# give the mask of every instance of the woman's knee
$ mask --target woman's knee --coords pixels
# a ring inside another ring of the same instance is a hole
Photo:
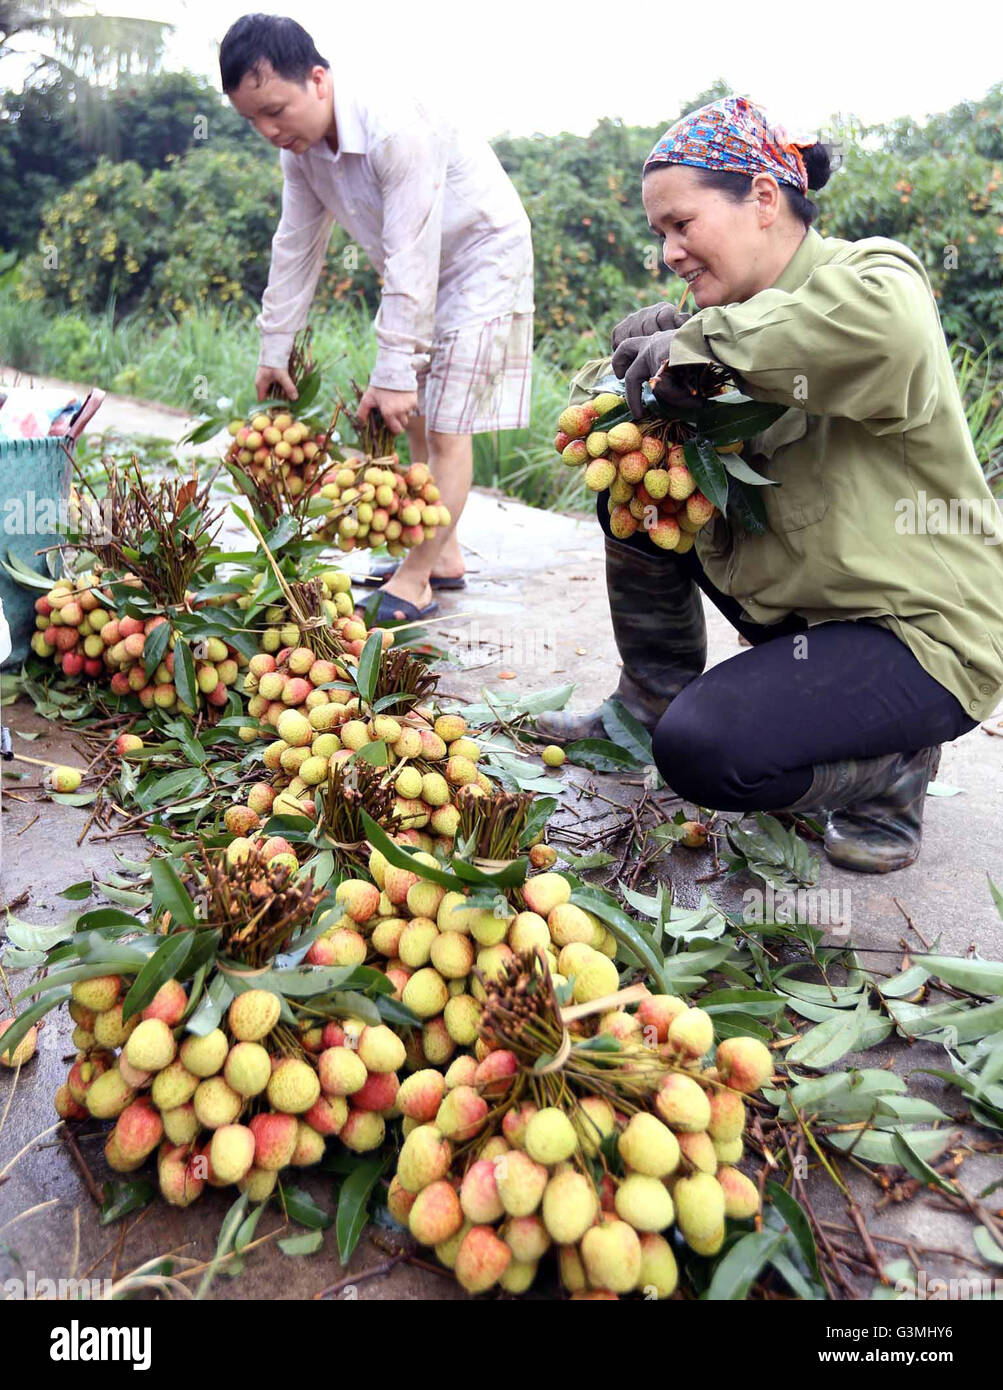
[[[660,774],[673,791],[687,801],[718,810],[751,810],[776,775],[764,767],[755,739],[736,727],[734,719],[717,716],[697,699],[686,699],[688,689],[675,698],[653,734],[653,755]]]

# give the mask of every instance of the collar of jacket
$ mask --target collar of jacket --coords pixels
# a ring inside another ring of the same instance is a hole
[[[787,292],[792,291],[805,283],[812,271],[818,263],[825,246],[825,240],[814,227],[809,227],[800,245],[787,265],[771,287]]]
[[[367,150],[366,133],[358,94],[344,65],[331,60],[330,72],[333,91],[333,107],[338,135],[338,155],[342,153],[364,155]],[[322,141],[322,146],[332,158],[338,158]]]

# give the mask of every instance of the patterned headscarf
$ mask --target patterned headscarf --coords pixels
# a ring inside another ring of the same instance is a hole
[[[807,190],[807,175],[801,152],[815,141],[792,142],[783,127],[770,121],[761,108],[742,97],[730,97],[705,106],[687,115],[670,127],[654,147],[645,163],[643,172],[662,164],[678,164],[745,174],[771,173],[778,183],[792,185],[804,194]]]

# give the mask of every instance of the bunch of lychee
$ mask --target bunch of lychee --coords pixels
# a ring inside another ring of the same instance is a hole
[[[286,406],[280,405],[257,410],[248,420],[232,420],[227,428],[233,439],[225,458],[226,462],[237,465],[258,482],[263,482],[271,477],[281,479],[283,491],[292,499],[300,497],[312,487],[330,462],[327,434],[315,432],[307,422],[295,420]]]
[[[53,658],[65,675],[90,679],[108,678],[112,693],[119,696],[136,695],[144,708],[193,713],[193,709],[182,701],[175,683],[174,649],[177,636],[172,632],[157,666],[148,673],[144,658],[146,639],[168,620],[163,615],[145,619],[128,616],[119,617],[99,597],[100,590],[94,574],[82,574],[75,581],[61,580],[35,601],[36,627],[30,647],[42,659]],[[223,709],[248,658],[216,636],[195,645],[196,702]]]
[[[544,948],[555,984],[570,983],[576,1002],[587,1002],[615,992],[619,987],[615,940],[595,917],[570,903],[571,885],[559,874],[542,874],[528,879],[522,890],[526,908],[520,911],[499,891],[492,907],[467,905],[467,895],[419,876],[420,866],[441,867],[432,851],[436,846],[404,831],[395,838],[414,849],[415,870],[391,864],[378,849],[368,856],[372,886],[356,879],[339,887],[335,896],[354,892],[360,910],[371,914],[368,918],[346,908],[354,922],[332,913],[330,930],[313,946],[318,964],[376,964],[395,985],[394,995],[421,1019],[422,1029],[407,1040],[412,1065],[445,1066],[459,1049],[473,1049],[480,1055],[488,1051],[477,1035],[486,986],[522,951]],[[432,827],[447,825],[433,813]]]
[[[713,1043],[710,1016],[670,996],[648,996],[638,1016],[663,1037],[657,1051],[673,1063],[651,1090],[649,1103],[617,1096],[614,1082],[601,1094],[566,1087],[559,1103],[539,1104],[514,1053],[501,1049],[456,1060],[445,1077],[428,1068],[406,1078],[397,1097],[406,1135],[388,1197],[389,1210],[421,1243],[430,1246],[468,1292],[481,1293],[495,1287],[517,1294],[532,1286],[542,1259],[553,1250],[560,1279],[573,1297],[613,1297],[635,1292],[668,1299],[678,1286],[677,1248],[681,1241],[701,1256],[717,1254],[725,1239],[727,1219],[749,1219],[759,1211],[758,1187],[738,1169],[745,1118],[743,1094],[760,1088],[773,1072],[769,1051],[754,1038],[735,1038],[720,1043],[713,1068],[700,1071],[700,1059]]]
[[[450,511],[440,500],[441,493],[426,463],[414,462],[406,471],[361,459],[349,459],[328,467],[313,491],[331,505],[319,534],[345,551],[386,545],[390,554],[399,558],[408,549],[434,537],[438,528],[451,525]]]
[[[184,1032],[188,996],[180,981],[167,981],[144,1011],[122,1022],[123,997],[131,981],[115,975],[75,982],[70,1007],[78,1056],[54,1100],[62,1119],[98,1118],[116,1121],[104,1148],[109,1166],[119,1172],[133,1171],[156,1152],[160,1191],[171,1205],[188,1206],[209,1186],[236,1184],[256,1202],[268,1198],[282,1169],[311,1166],[322,1160],[327,1139],[336,1135],[352,1152],[366,1152],[382,1144],[387,1118],[396,1114],[397,1072],[406,1060],[403,1042],[389,1027],[352,1019],[310,1024],[299,1031],[300,1048],[290,1051],[274,1033],[282,1009],[278,994],[253,987],[235,995],[224,1025],[202,1035]]]
[[[685,461],[682,445],[666,446],[662,439],[627,420],[605,430],[601,428],[601,416],[622,403],[619,397],[604,394],[585,404],[568,407],[560,417],[555,447],[567,465],[584,467],[585,486],[596,492],[609,491],[610,530],[617,539],[628,539],[640,526],[659,548],[684,553],[692,548],[695,534],[720,513],[700,491]]]
[[[492,791],[492,783],[477,765],[482,752],[460,715],[436,715],[432,708],[418,705],[405,715],[375,714],[366,719],[358,698],[347,689],[318,689],[339,677],[333,663],[314,660],[308,648],[294,648],[274,670],[265,670],[269,657],[252,657],[249,674],[258,684],[248,708],[266,727],[265,734],[248,726],[239,732],[246,742],[266,736],[269,728],[278,736],[265,747],[261,761],[274,778],[249,788],[247,805],[255,814],[315,814],[314,791],[327,783],[334,768],[347,762],[370,743],[385,743],[389,759],[384,779],[394,790],[393,808],[400,828],[430,831],[450,848],[459,818],[458,797],[462,794],[483,795]]]

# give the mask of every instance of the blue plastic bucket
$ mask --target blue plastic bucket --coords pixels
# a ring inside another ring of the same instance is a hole
[[[0,557],[15,570],[24,567],[46,578],[60,573],[59,552],[37,553],[59,544],[59,526],[66,527],[72,478],[72,465],[66,436],[0,441]],[[44,590],[17,583],[6,569],[0,568],[0,594],[12,641],[8,665],[21,667],[29,651],[30,640],[35,627],[34,602]]]

